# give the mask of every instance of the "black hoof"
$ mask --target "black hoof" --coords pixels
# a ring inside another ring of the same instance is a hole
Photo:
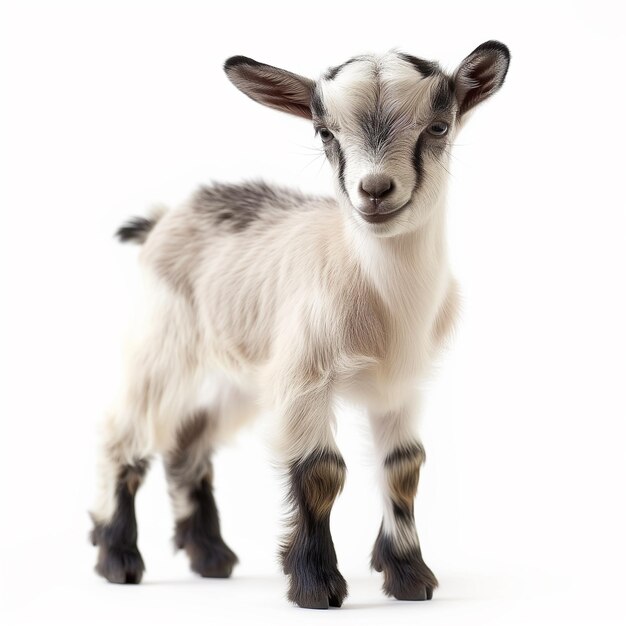
[[[184,547],[190,559],[190,565],[191,569],[202,577],[213,578],[227,578],[231,576],[234,566],[238,563],[238,559],[234,552],[220,539],[211,542],[195,543],[187,543]]]
[[[433,573],[423,560],[420,549],[416,547],[410,554],[400,555],[396,553],[393,546],[388,538],[384,536],[379,536],[373,550],[371,565],[376,571],[383,572],[384,576],[383,590],[385,594],[399,600],[412,601],[423,601],[432,599],[434,590],[438,585],[438,581]]]
[[[384,580],[383,589],[384,593],[399,600],[410,601],[423,601],[432,599],[434,590],[438,584],[436,578],[432,572],[423,561],[413,561],[415,562],[404,561],[383,569],[384,575]]]
[[[110,526],[95,523],[90,535],[91,543],[98,548],[98,559],[94,570],[111,583],[122,584],[139,584],[146,569],[141,555],[136,546],[127,541],[119,542],[114,537]]]
[[[329,605],[330,606],[338,608],[342,606],[343,601],[346,597],[340,597],[335,595],[331,595],[328,599]],[[346,594],[347,596],[347,592],[346,590]]]
[[[391,594],[398,600],[411,601],[423,601],[432,599],[434,587],[421,583],[417,583],[410,588],[406,586]]]
[[[118,584],[139,584],[142,578],[145,568],[143,560],[139,551],[135,548],[124,548],[100,546],[98,561],[95,568],[96,572],[110,582]]]
[[[329,601],[328,597],[324,594],[315,598],[312,597],[297,603],[300,608],[316,609],[320,609],[325,610],[329,608]]]
[[[347,595],[347,584],[345,580],[336,569],[335,571],[322,575],[315,581],[316,576],[310,576],[305,573],[298,579],[292,574],[290,577],[290,585],[288,593],[288,599],[296,604],[301,608],[318,609],[327,609],[330,607],[340,607]]]

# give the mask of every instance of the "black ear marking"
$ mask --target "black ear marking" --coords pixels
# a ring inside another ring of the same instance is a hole
[[[315,82],[309,79],[276,67],[261,63],[245,56],[233,56],[226,60],[223,67],[228,77],[235,86],[252,99],[269,107],[288,113],[308,119],[312,119],[311,100],[315,86]]]
[[[459,116],[463,114],[498,91],[504,82],[508,70],[510,59],[510,53],[506,45],[492,39],[480,45],[469,55],[464,59],[456,71],[454,77],[456,97],[459,107]]]
[[[261,65],[260,63],[251,58],[244,56],[240,55],[236,55],[229,58],[224,62],[224,71],[226,72],[233,67],[238,65],[245,64],[253,66],[257,66]]]
[[[435,62],[426,60],[404,53],[399,53],[398,56],[408,63],[412,65],[424,78],[432,76],[440,72],[439,65]]]
[[[360,60],[360,57],[355,57],[347,60],[347,61],[340,65],[329,68],[324,75],[324,79],[330,81],[335,79],[337,75],[342,69],[351,64]]]

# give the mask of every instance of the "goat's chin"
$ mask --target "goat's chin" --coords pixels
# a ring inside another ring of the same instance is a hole
[[[380,223],[370,223],[357,216],[355,218],[360,229],[375,237],[382,238],[390,238],[404,234],[413,229],[406,224],[406,220],[401,220],[399,216],[392,220]]]
[[[364,218],[360,212],[351,205],[347,208],[350,213],[350,218],[359,230],[377,238],[390,238],[405,235],[420,229],[429,219],[431,212],[425,211],[415,202],[412,202],[400,210],[394,215],[385,221],[377,222],[371,222]]]

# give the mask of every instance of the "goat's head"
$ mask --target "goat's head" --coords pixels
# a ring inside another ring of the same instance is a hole
[[[435,206],[446,181],[451,142],[471,109],[497,91],[505,80],[510,57],[507,47],[497,41],[489,41],[480,46],[464,59],[453,75],[445,74],[436,63],[393,51],[382,56],[360,56],[330,69],[316,81],[240,56],[227,59],[224,69],[232,82],[249,97],[270,107],[312,120],[325,152],[335,171],[338,196],[344,209],[352,215],[358,224],[379,236],[389,236],[413,230],[426,220]]]

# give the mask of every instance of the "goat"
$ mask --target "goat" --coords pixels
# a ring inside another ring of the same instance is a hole
[[[204,577],[229,577],[238,558],[223,540],[212,488],[212,454],[222,441],[263,407],[273,410],[281,425],[275,453],[289,480],[290,529],[279,551],[284,571],[289,579],[288,600],[304,608],[340,607],[347,594],[347,583],[339,571],[329,525],[331,509],[344,484],[347,468],[334,440],[334,399],[355,399],[366,411],[372,434],[383,504],[383,518],[371,555],[371,567],[384,574],[383,592],[400,600],[428,600],[439,583],[423,559],[414,519],[414,499],[425,454],[416,426],[420,384],[454,323],[458,305],[457,287],[448,266],[445,235],[445,196],[450,146],[472,109],[502,87],[511,57],[505,45],[490,40],[477,48],[449,75],[436,63],[398,52],[355,57],[325,72],[317,81],[241,56],[228,58],[223,69],[237,88],[260,104],[311,120],[334,171],[336,198],[312,196],[259,182],[200,187],[183,205],[163,214],[133,220],[118,230],[119,239],[143,243],[140,259],[145,290],[141,315],[128,343],[120,393],[104,421],[98,500],[91,513],[94,524],[90,539],[99,549],[96,571],[113,583],[140,583],[145,566],[138,550],[134,498],[154,453],[162,455],[174,510],[176,546],[188,553],[192,570]]]

